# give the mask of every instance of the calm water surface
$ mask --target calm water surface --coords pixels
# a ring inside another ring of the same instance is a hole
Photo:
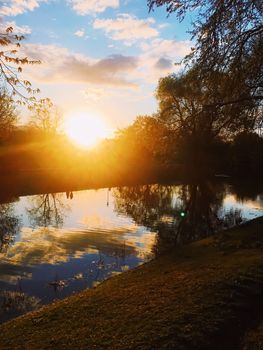
[[[204,183],[200,184],[168,186],[160,185],[150,185],[38,195],[17,198],[13,203],[0,203],[0,323],[51,302],[56,299],[61,299],[83,289],[95,286],[107,278],[136,267],[158,254],[165,252],[168,246],[182,244],[213,234],[218,231],[254,218],[263,214],[263,194],[257,189],[250,190],[221,183]]]

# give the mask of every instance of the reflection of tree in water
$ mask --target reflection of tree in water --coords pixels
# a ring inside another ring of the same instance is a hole
[[[263,190],[263,184],[261,179],[260,181],[256,179],[254,181],[246,182],[243,181],[239,182],[235,182],[231,184],[230,188],[230,192],[234,195],[236,199],[242,202],[247,200],[251,200],[253,201],[258,200],[263,202],[263,194],[262,196]]]
[[[114,193],[115,199],[115,208],[118,213],[130,216],[138,225],[142,225],[153,231],[157,232],[155,252],[159,253],[172,245],[183,244],[208,236],[221,229],[226,228],[242,221],[241,215],[239,210],[233,210],[225,213],[221,210],[224,197],[226,193],[226,187],[222,184],[212,184],[208,182],[202,182],[204,183],[176,186],[149,185],[132,187],[127,187],[116,189]]]
[[[20,226],[20,222],[19,218],[15,216],[13,206],[12,204],[0,204],[0,253],[5,252],[10,244],[14,241],[15,235],[19,232]]]
[[[32,200],[32,204],[31,208],[28,208],[27,211],[30,221],[33,226],[46,227],[50,226],[58,228],[63,226],[64,219],[68,210],[69,210],[68,206],[63,203],[62,196],[61,194],[51,193],[34,196]]]
[[[114,190],[115,206],[115,210],[120,214],[130,216],[138,225],[142,225],[147,227],[153,229],[162,215],[168,215],[173,213],[172,201],[175,189],[173,186],[151,185],[142,185],[144,186],[122,187]]]

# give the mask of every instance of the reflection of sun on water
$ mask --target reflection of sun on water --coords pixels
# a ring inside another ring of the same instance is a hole
[[[81,113],[77,113],[71,114],[65,118],[64,129],[65,132],[70,139],[80,146],[88,148],[94,147],[97,144],[103,139],[109,136],[109,132],[106,127],[105,123],[97,116],[88,114],[83,112]]]

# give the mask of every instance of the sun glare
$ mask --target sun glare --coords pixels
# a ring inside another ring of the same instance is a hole
[[[95,146],[103,139],[107,137],[109,133],[104,122],[98,116],[89,114],[84,112],[78,113],[73,113],[66,117],[64,125],[64,130],[67,135],[73,142],[82,147],[91,148]]]

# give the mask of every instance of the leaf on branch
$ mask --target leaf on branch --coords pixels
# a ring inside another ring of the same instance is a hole
[[[13,27],[11,26],[6,29],[6,33],[12,33],[13,31]]]

